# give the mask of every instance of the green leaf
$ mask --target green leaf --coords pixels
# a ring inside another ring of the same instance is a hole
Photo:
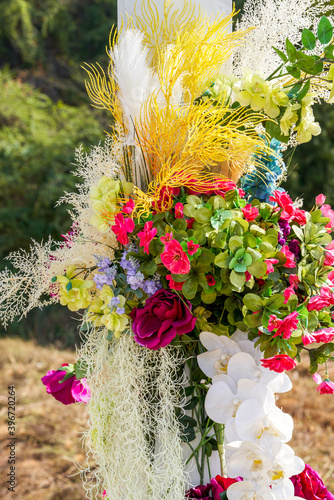
[[[303,99],[306,95],[308,92],[310,88],[311,80],[308,80],[305,84],[301,91],[297,94],[296,98],[299,100]]]
[[[256,312],[260,311],[263,307],[262,301],[260,297],[254,294],[249,293],[244,296],[243,301],[243,302],[247,308],[251,311]]]
[[[297,79],[299,79],[301,76],[301,71],[294,66],[292,65],[288,65],[290,66],[286,66],[286,69],[290,75]]]
[[[227,250],[224,252],[222,252],[218,254],[215,258],[214,262],[217,267],[222,268],[228,268],[231,260],[231,258],[228,251]]]
[[[57,276],[54,276],[51,280],[52,284],[53,283],[57,281]]]
[[[177,231],[186,231],[187,229],[187,224],[186,220],[182,219],[176,219],[173,224],[173,228]]]
[[[305,28],[302,32],[302,42],[305,48],[309,50],[313,50],[315,48],[316,44],[316,38],[314,34],[309,30]]]
[[[324,45],[328,44],[332,39],[333,35],[333,28],[330,21],[329,20],[326,16],[323,16],[320,20],[317,33],[319,41]]]
[[[188,397],[193,394],[195,390],[195,386],[192,385],[185,388],[185,393],[187,397]]]
[[[251,328],[256,328],[261,325],[262,313],[260,312],[258,313],[247,315],[244,317],[244,322]]]
[[[202,224],[209,222],[212,216],[212,211],[204,207],[202,207],[197,210],[196,209],[195,215],[194,217],[196,221]]]
[[[207,248],[201,248],[202,252],[200,256],[197,259],[198,262],[205,264],[210,264],[214,262],[215,260],[215,255]]]
[[[286,48],[289,61],[293,63],[294,62],[296,61],[297,57],[297,51],[293,44],[287,39],[286,40]]]
[[[73,285],[72,287],[72,283],[70,280],[69,282],[66,286],[67,293],[68,292],[72,289]]]
[[[266,263],[262,261],[255,261],[249,266],[247,270],[251,273],[254,277],[259,279],[266,275],[267,267]]]
[[[197,292],[198,287],[197,280],[193,277],[192,277],[186,281],[183,285],[182,288],[182,292],[186,299],[190,300],[194,298]]]
[[[243,241],[241,237],[237,236],[232,236],[229,241],[229,247],[232,253],[233,253],[237,250],[243,247]]]
[[[87,374],[87,370],[88,366],[86,362],[84,360],[80,359],[75,363],[74,367],[75,373],[76,378],[79,379],[84,378]]]
[[[204,303],[207,304],[213,304],[215,301],[217,297],[217,293],[216,291],[212,292],[206,292],[203,290],[201,294],[201,298]]]
[[[287,57],[283,52],[278,49],[274,47],[272,47],[278,55],[283,61],[284,63],[288,62],[288,58]]]
[[[194,409],[197,405],[198,401],[198,397],[196,396],[192,398],[184,407],[185,410],[189,410]]]
[[[230,276],[230,281],[236,288],[241,289],[244,285],[246,280],[245,273],[237,273],[236,271],[232,270]]]

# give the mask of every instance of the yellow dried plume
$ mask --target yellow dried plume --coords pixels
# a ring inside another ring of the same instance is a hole
[[[236,46],[242,44],[246,32],[228,32],[234,12],[228,16],[219,15],[210,19],[204,15],[202,8],[197,10],[191,0],[186,0],[182,10],[173,10],[172,1],[166,1],[162,18],[152,0],[142,3],[141,14],[127,20],[122,27],[139,29],[144,33],[143,45],[148,49],[148,65],[157,76],[160,88],[151,94],[148,100],[143,106],[140,120],[135,122],[136,137],[147,172],[146,177],[153,179],[146,192],[135,188],[136,213],[144,213],[159,205],[161,211],[170,209],[171,198],[161,205],[157,204],[162,192],[166,187],[190,186],[195,180],[204,189],[214,179],[210,169],[215,168],[217,177],[217,171],[236,179],[242,174],[255,151],[258,155],[267,151],[265,140],[261,139],[255,129],[264,119],[263,115],[240,108],[235,111],[224,105],[213,106],[211,102],[195,104],[196,100],[221,73],[222,65],[227,62]],[[115,130],[125,130],[118,94],[118,89],[111,60],[108,70],[108,78],[100,68],[92,67],[88,71],[90,80],[87,84],[87,90],[95,106],[109,110],[115,118]],[[119,33],[110,42],[110,49],[119,40]],[[174,97],[182,94],[182,102]]]

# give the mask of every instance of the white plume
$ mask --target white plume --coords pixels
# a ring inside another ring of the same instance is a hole
[[[114,72],[117,83],[119,87],[119,98],[123,109],[125,121],[130,131],[128,139],[128,144],[134,144],[134,123],[139,120],[142,105],[148,98],[150,94],[155,88],[154,78],[147,62],[148,55],[148,51],[143,45],[143,40],[144,34],[137,30],[128,29],[121,35],[118,43],[111,52],[110,56],[114,64]]]
[[[246,42],[244,46],[237,49],[234,61],[236,74],[240,76],[245,68],[251,69],[256,68],[257,72],[263,77],[267,77],[281,64],[281,60],[272,48],[272,46],[284,51],[285,49],[285,41],[287,37],[294,44],[300,41],[302,28],[307,28],[316,27],[323,13],[334,8],[327,6],[324,0],[271,0],[246,0],[244,7],[244,13],[238,25],[238,29],[246,29],[252,27],[256,27],[246,37]]]

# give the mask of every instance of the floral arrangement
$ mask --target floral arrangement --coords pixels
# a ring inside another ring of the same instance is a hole
[[[281,154],[287,146],[308,141],[321,131],[313,116],[312,105],[321,98],[333,102],[333,21],[327,16],[315,22],[323,4],[305,6],[300,0],[292,2],[267,0],[257,7],[249,0],[237,32],[228,30],[233,15],[209,20],[188,1],[179,12],[167,1],[161,20],[151,0],[116,36],[109,49],[110,64],[106,75],[99,67],[86,68],[89,76],[87,90],[95,106],[111,110],[115,122],[105,145],[93,148],[90,154],[77,153],[78,173],[83,179],[76,193],[65,193],[64,200],[73,204],[73,226],[61,243],[34,244],[29,255],[17,252],[10,256],[18,273],[2,272],[0,316],[4,324],[34,307],[57,302],[81,314],[83,342],[76,363],[49,371],[42,381],[47,391],[64,404],[87,402],[89,421],[86,443],[98,467],[84,473],[87,498],[117,498],[129,500],[239,499],[278,500],[333,498],[317,474],[297,456],[288,444],[293,432],[293,420],[276,405],[276,395],[292,389],[287,373],[297,365],[304,351],[309,354],[310,370],[321,394],[334,394],[334,383],[319,376],[318,366],[333,361],[334,320],[332,310],[334,303],[334,212],[319,194],[311,211],[306,211],[279,186],[287,171]],[[275,40],[271,63],[279,60],[276,68],[258,65],[256,73],[244,64],[244,56],[255,32],[248,23],[256,9],[261,37],[271,8],[276,12],[276,28],[292,9],[289,36]],[[305,28],[305,22],[317,27],[315,32]],[[234,55],[234,72],[229,61]]]

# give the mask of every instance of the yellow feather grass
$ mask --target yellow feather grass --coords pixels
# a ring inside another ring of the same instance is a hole
[[[152,96],[146,107],[141,127],[138,132],[138,141],[154,180],[149,186],[147,193],[135,188],[136,208],[138,213],[148,212],[152,204],[162,212],[171,208],[172,202],[168,197],[164,204],[158,203],[166,187],[191,187],[195,185],[205,191],[218,176],[208,170],[221,165],[228,165],[230,174],[237,172],[239,176],[244,172],[251,157],[256,152],[259,157],[269,152],[265,139],[260,137],[255,129],[265,118],[262,114],[239,108],[235,111],[227,106],[214,106],[209,102],[180,108],[170,107],[160,108],[154,96]]]

